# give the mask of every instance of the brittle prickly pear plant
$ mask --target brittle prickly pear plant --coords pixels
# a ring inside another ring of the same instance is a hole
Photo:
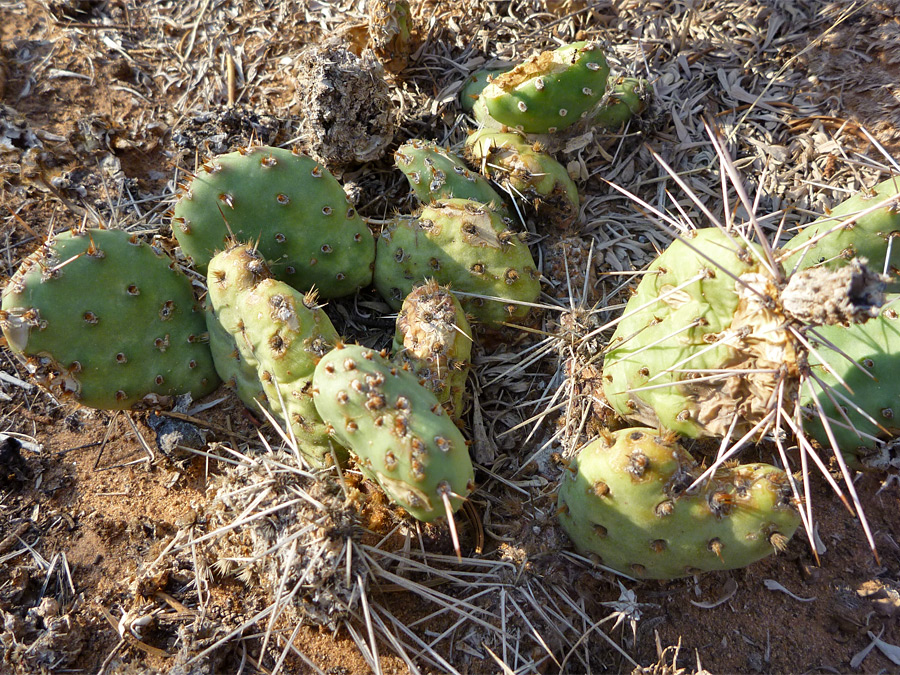
[[[528,304],[536,301],[540,293],[539,275],[530,252],[518,235],[508,229],[509,220],[485,205],[466,199],[446,199],[424,206],[417,216],[398,216],[385,224],[378,239],[374,280],[376,288],[393,308],[400,309],[403,300],[415,286],[432,277],[440,284],[450,284],[454,290],[463,293],[460,300],[465,311],[486,326],[497,327],[506,322],[520,322],[526,318],[530,309]],[[485,297],[471,297],[464,294],[472,294]]]
[[[690,437],[759,436],[779,411],[792,412],[806,366],[805,328],[814,325],[865,321],[876,315],[883,298],[884,281],[859,263],[834,274],[824,270],[800,272],[786,280],[781,269],[767,259],[761,246],[742,242],[739,235],[708,227],[677,240],[652,263],[629,302],[613,336],[604,363],[604,390],[611,405],[620,415],[653,426],[659,425]]]
[[[25,357],[40,383],[57,395],[71,396],[83,405],[104,409],[125,409],[161,403],[176,395],[189,392],[195,399],[208,394],[219,384],[207,340],[203,314],[196,306],[190,281],[174,267],[168,258],[126,231],[89,229],[69,232],[50,237],[39,250],[26,259],[3,290],[0,325],[11,349]]]
[[[413,139],[400,146],[394,153],[395,163],[406,177],[413,192],[421,203],[428,204],[439,199],[452,198],[470,199],[498,210],[505,210],[504,202],[502,198],[482,175],[470,170],[462,159],[433,142]]]
[[[220,156],[202,165],[186,187],[174,209],[171,228],[182,249],[198,270],[205,273],[208,264],[215,252],[224,248],[231,236],[240,241],[252,241],[272,267],[275,277],[302,291],[317,288],[324,299],[351,294],[371,282],[371,266],[374,259],[374,237],[349,201],[337,180],[322,166],[313,159],[285,149],[257,146]]]
[[[560,522],[581,553],[598,555],[603,564],[619,572],[641,579],[672,579],[700,572],[741,568],[784,548],[802,520],[791,501],[790,477],[780,469],[763,463],[719,468],[707,482],[694,490],[686,490],[700,474],[692,457],[676,443],[648,429],[628,428],[603,435],[585,447],[564,473],[559,492]]]
[[[408,0],[389,1],[385,0],[369,0],[367,8],[369,32],[373,50],[378,58],[392,70],[401,70],[406,66],[411,48],[411,10]]]
[[[481,92],[479,98],[488,116],[497,122],[527,133],[552,133],[567,128],[589,113],[604,97],[610,68],[598,44],[587,42],[577,42],[538,54],[507,72],[491,79]]]
[[[332,427],[335,438],[357,456],[361,470],[381,487],[390,498],[419,520],[429,522],[457,510],[474,487],[474,473],[465,438],[433,393],[418,383],[417,378],[373,350],[357,345],[339,345],[320,360],[314,375],[314,402],[321,416]]]
[[[466,146],[473,163],[514,198],[523,198],[534,208],[538,218],[560,229],[567,228],[575,222],[579,213],[579,197],[577,187],[564,167],[552,157],[544,152],[540,144],[527,142],[520,134],[485,128],[470,135],[466,141]]]
[[[314,293],[302,294],[286,284],[266,276],[265,264],[249,245],[235,245],[214,257],[210,263],[208,281],[211,310],[207,316],[211,335],[223,332],[231,338],[234,348],[217,367],[224,378],[234,378],[237,391],[246,405],[255,411],[261,404],[277,420],[286,426],[296,439],[298,448],[315,467],[329,465],[331,458],[329,435],[312,401],[312,375],[319,360],[340,338],[327,316],[316,304]],[[335,448],[339,461],[347,457],[341,448]],[[224,349],[213,352],[220,358]],[[247,401],[247,392],[254,396]]]
[[[433,392],[452,418],[458,421],[462,415],[466,381],[471,364],[472,332],[461,305],[449,289],[440,286],[432,279],[415,288],[405,299],[397,318],[397,327],[393,343],[393,361],[411,372],[428,389]]]

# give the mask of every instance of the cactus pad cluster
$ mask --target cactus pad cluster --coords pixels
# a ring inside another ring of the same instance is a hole
[[[233,344],[234,350],[227,355],[220,371],[227,382],[232,377],[239,395],[263,393],[263,398],[243,399],[246,405],[256,411],[261,405],[293,432],[301,451],[315,466],[328,465],[331,455],[328,430],[317,413],[312,396],[312,376],[318,362],[340,338],[326,314],[316,305],[314,294],[303,294],[284,283],[268,277],[266,265],[256,251],[246,244],[238,244],[215,256],[210,263],[208,280],[211,310],[207,315],[212,334],[226,334],[230,341],[215,353],[222,354]]]

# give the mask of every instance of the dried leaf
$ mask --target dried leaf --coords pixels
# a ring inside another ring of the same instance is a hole
[[[808,598],[803,598],[794,594],[777,581],[770,579],[765,579],[764,582],[765,587],[769,590],[780,591],[788,595],[799,602],[812,602],[816,600],[816,597]]]

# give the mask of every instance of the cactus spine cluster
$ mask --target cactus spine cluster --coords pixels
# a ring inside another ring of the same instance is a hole
[[[694,490],[685,491],[699,475],[692,457],[677,444],[645,428],[630,428],[604,434],[584,448],[565,473],[559,492],[560,521],[580,552],[599,556],[603,565],[639,579],[670,579],[706,571],[725,570],[746,566],[784,547],[801,521],[791,501],[789,478],[781,469],[765,464],[742,465],[718,470],[709,482]]]
[[[429,522],[458,509],[474,487],[474,473],[466,442],[461,432],[434,395],[419,383],[414,375],[393,364],[377,352],[361,346],[340,344],[320,360],[315,371],[314,401],[321,417],[329,422],[334,437],[355,454],[364,473],[380,485],[390,498],[419,520]]]
[[[350,294],[370,283],[374,256],[374,239],[336,179],[322,166],[311,158],[284,149],[258,146],[217,157],[199,168],[174,208],[173,231],[182,249],[198,270],[205,273],[208,263],[216,251],[223,250],[230,238],[254,243],[272,268],[275,277],[304,292],[316,287],[323,298],[332,298]]]
[[[166,257],[125,231],[89,229],[63,233],[48,239],[42,247],[26,259],[3,290],[0,325],[11,349],[27,358],[44,386],[60,396],[70,396],[83,405],[103,409],[129,409],[137,406],[159,404],[176,395],[186,393],[198,398],[212,391],[219,383],[208,346],[203,315],[195,306],[191,283]]]
[[[462,416],[466,382],[471,364],[472,340],[472,331],[459,302],[448,288],[441,287],[432,279],[414,289],[405,299],[397,318],[396,331],[393,343],[394,362],[413,373],[426,388],[433,392],[452,418],[458,422]]]

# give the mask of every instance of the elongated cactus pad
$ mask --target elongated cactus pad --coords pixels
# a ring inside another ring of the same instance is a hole
[[[828,425],[844,457],[852,464],[887,469],[895,459],[887,446],[900,432],[900,337],[900,320],[894,307],[887,307],[879,317],[862,324],[823,326],[816,328],[816,334],[823,339],[818,340],[811,334],[815,349],[809,358],[810,370],[814,376],[801,393],[801,403],[809,414],[804,427],[822,446],[831,447],[831,442],[820,417],[819,406],[827,417]],[[889,295],[889,302],[899,297]],[[835,351],[828,345],[834,345],[841,353]]]
[[[659,426],[692,437],[726,435],[734,422],[735,439],[746,433],[770,411],[770,401],[785,373],[788,378],[783,400],[789,402],[799,383],[798,347],[783,326],[786,317],[764,301],[779,295],[761,262],[762,254],[757,247],[747,247],[715,228],[706,228],[673,243],[650,266],[626,306],[624,316],[611,339],[603,370],[604,391],[610,404],[622,416],[654,427]]]
[[[604,97],[609,68],[601,49],[594,43],[578,42],[538,54],[506,73],[495,77],[482,91],[480,96],[490,116],[496,121],[527,133],[552,133],[572,125],[589,112]]]
[[[207,316],[211,334],[223,345],[214,351],[217,369],[251,410],[258,411],[260,404],[294,434],[301,451],[314,466],[325,466],[331,462],[331,449],[325,425],[319,417],[312,399],[312,375],[319,360],[340,338],[327,316],[316,304],[314,294],[304,295],[288,285],[267,276],[267,269],[256,251],[247,245],[236,245],[213,257],[209,267],[209,294],[211,309]],[[338,461],[346,458],[346,451],[337,446]]]
[[[792,503],[788,476],[778,468],[764,464],[742,465],[718,470],[708,483],[687,494],[685,490],[700,474],[691,456],[677,444],[658,437],[647,428],[628,428],[602,436],[584,448],[565,474],[559,490],[560,522],[582,554],[596,554],[607,567],[640,579],[672,579],[701,572],[743,568],[770,554],[783,549],[801,521]]]
[[[432,279],[415,288],[405,299],[397,318],[397,328],[393,343],[393,361],[413,373],[426,388],[433,392],[452,418],[458,421],[462,413],[466,382],[471,364],[472,332],[461,305],[449,289],[440,286]]]
[[[390,498],[419,520],[432,521],[446,514],[444,495],[449,499],[452,511],[457,510],[474,487],[474,472],[464,437],[433,394],[420,384],[414,375],[391,363],[375,351],[356,345],[340,345],[319,361],[314,377],[314,400],[321,417],[332,426],[335,438],[355,454],[364,473],[378,484]]]
[[[540,293],[539,275],[530,252],[519,236],[508,229],[508,222],[492,209],[471,200],[450,199],[441,200],[423,208],[417,217],[403,216],[395,218],[385,225],[378,240],[375,275],[375,285],[386,301],[395,309],[400,309],[404,299],[415,286],[431,277],[441,284],[450,284],[454,290],[492,298],[458,296],[465,311],[487,326],[495,327],[505,322],[523,321],[531,309],[524,303],[535,303]]]
[[[225,248],[231,235],[239,241],[253,242],[272,268],[275,277],[304,292],[315,287],[324,299],[350,294],[371,282],[371,267],[374,257],[374,240],[368,228],[350,203],[336,179],[313,159],[283,149],[260,146],[220,156],[200,167],[175,206],[171,227],[182,248],[200,272],[205,272],[213,253]]]
[[[197,310],[189,279],[176,270],[168,258],[123,230],[88,230],[57,235],[24,261],[3,291],[0,325],[11,349],[29,359],[41,383],[57,395],[72,396],[83,405],[104,409],[124,409],[166,402],[167,398],[187,392],[197,399],[213,390],[219,383],[210,353],[202,311]]]
[[[484,177],[468,168],[462,158],[432,142],[417,140],[411,140],[399,147],[394,154],[395,163],[406,177],[414,193],[421,203],[428,204],[438,199],[453,198],[469,199],[505,211],[504,200]]]
[[[486,128],[470,135],[466,142],[466,147],[474,164],[511,195],[514,200],[524,198],[535,211],[539,220],[561,229],[568,227],[574,223],[579,213],[579,197],[577,187],[564,167],[552,157],[544,152],[539,144],[529,143],[519,134]]]
[[[884,269],[890,238],[900,236],[900,177],[892,177],[870,189],[865,190],[839,204],[825,216],[811,223],[785,244],[784,250],[795,252],[784,260],[783,265],[788,272],[820,265],[833,268],[845,265],[850,260],[857,257],[866,259],[870,267],[879,272]],[[900,241],[895,240],[891,249],[891,256],[886,271],[892,277],[891,292],[900,292]],[[838,229],[834,228],[858,213],[876,205],[892,195],[897,195],[897,199],[892,203],[869,213]]]

